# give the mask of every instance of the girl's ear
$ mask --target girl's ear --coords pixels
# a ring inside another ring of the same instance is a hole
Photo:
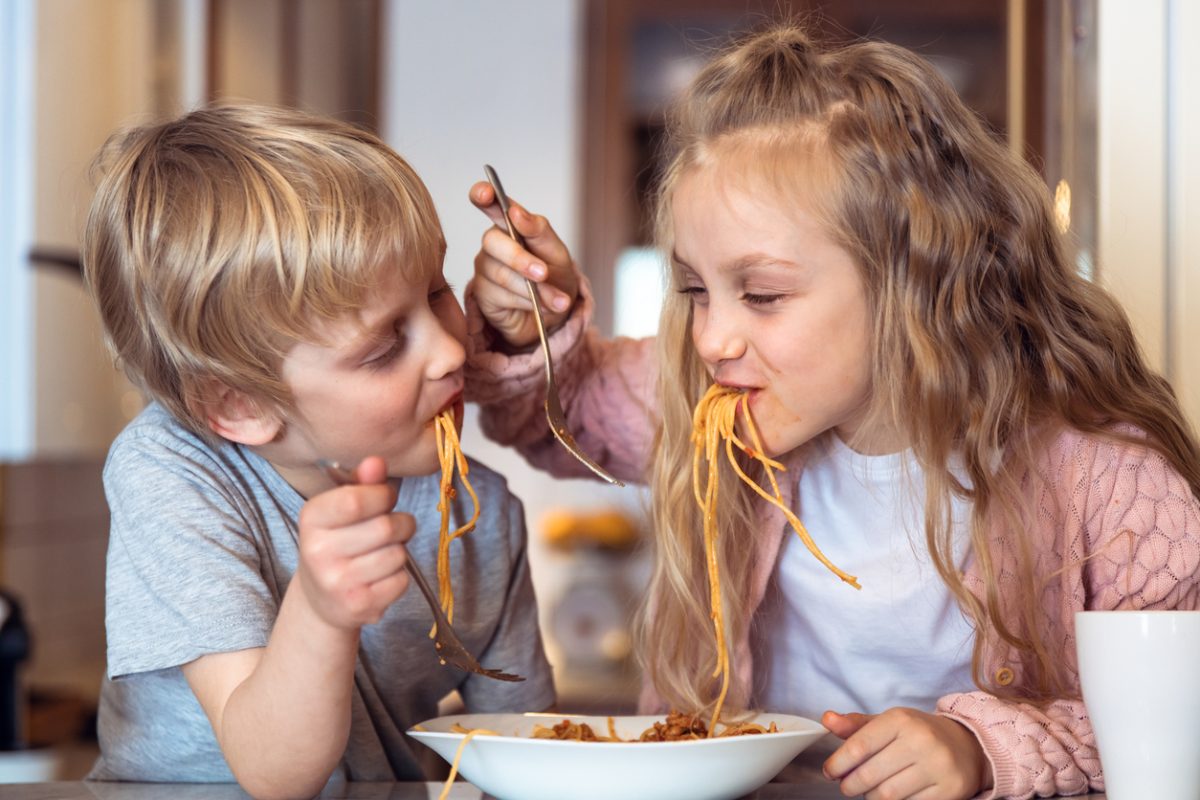
[[[275,440],[284,425],[281,415],[243,392],[214,379],[201,390],[200,410],[208,427],[219,436],[229,441],[249,446],[260,446]]]

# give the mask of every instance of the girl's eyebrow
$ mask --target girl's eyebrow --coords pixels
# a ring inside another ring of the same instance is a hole
[[[777,267],[796,268],[800,266],[795,262],[761,253],[756,253],[743,256],[724,267],[731,272],[742,272],[757,268]]]
[[[726,271],[738,273],[757,268],[776,267],[797,268],[801,266],[795,262],[762,253],[752,253],[741,257],[722,267]],[[677,252],[673,251],[671,257],[673,262],[679,266],[694,272],[695,270],[680,257]]]

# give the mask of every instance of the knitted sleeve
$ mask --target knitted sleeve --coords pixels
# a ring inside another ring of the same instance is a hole
[[[1061,653],[1075,675],[1074,611],[1086,609],[1196,609],[1200,604],[1197,570],[1200,565],[1200,508],[1187,483],[1161,456],[1140,446],[1113,442],[1075,434],[1061,438],[1051,452],[1051,478],[1040,508],[1053,507],[1054,513],[1040,515],[1031,533],[1061,556],[1062,574],[1054,590],[1046,593],[1051,628],[1061,632]],[[994,790],[982,796],[1022,798],[1077,794],[1104,789],[1103,774],[1087,710],[1079,700],[1063,699],[1042,707],[1004,700],[983,691],[948,695],[940,700],[937,712],[961,722],[976,734],[993,767]],[[994,663],[988,666],[1020,680],[1019,660]]]
[[[658,420],[653,409],[657,372],[653,339],[603,338],[590,326],[593,304],[588,283],[581,277],[581,295],[567,321],[549,336],[559,397],[572,434],[583,451],[618,478],[644,483]],[[468,353],[465,371],[467,400],[479,403],[481,427],[488,437],[501,444],[515,447],[531,465],[561,477],[592,477],[592,473],[565,450],[551,434],[544,412],[545,370],[541,349],[502,353],[494,331],[487,325],[468,286],[465,299],[468,327]]]

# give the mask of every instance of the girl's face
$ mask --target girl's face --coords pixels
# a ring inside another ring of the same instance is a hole
[[[295,408],[286,421],[281,438],[259,450],[303,496],[329,487],[313,461],[319,458],[335,459],[351,467],[370,454],[384,457],[390,477],[429,474],[438,468],[433,419],[443,410],[450,409],[461,428],[466,326],[462,309],[439,269],[431,276],[412,281],[395,272],[371,294],[361,312],[321,327],[324,344],[302,343],[295,345],[284,360],[282,373],[293,394]]]
[[[864,431],[870,387],[871,359],[870,313],[859,267],[807,210],[775,201],[775,190],[751,191],[744,181],[725,181],[719,165],[695,168],[680,180],[673,195],[674,263],[680,289],[689,296],[693,309],[692,342],[716,382],[748,390],[750,407],[768,455],[783,455],[829,429],[864,452],[888,452],[899,448],[891,431]],[[751,443],[743,423],[739,423],[744,442]]]

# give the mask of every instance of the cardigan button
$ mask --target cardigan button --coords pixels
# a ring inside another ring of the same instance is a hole
[[[995,680],[998,685],[1003,686],[1007,686],[1011,684],[1015,677],[1013,670],[1007,667],[1001,667],[995,674]]]

